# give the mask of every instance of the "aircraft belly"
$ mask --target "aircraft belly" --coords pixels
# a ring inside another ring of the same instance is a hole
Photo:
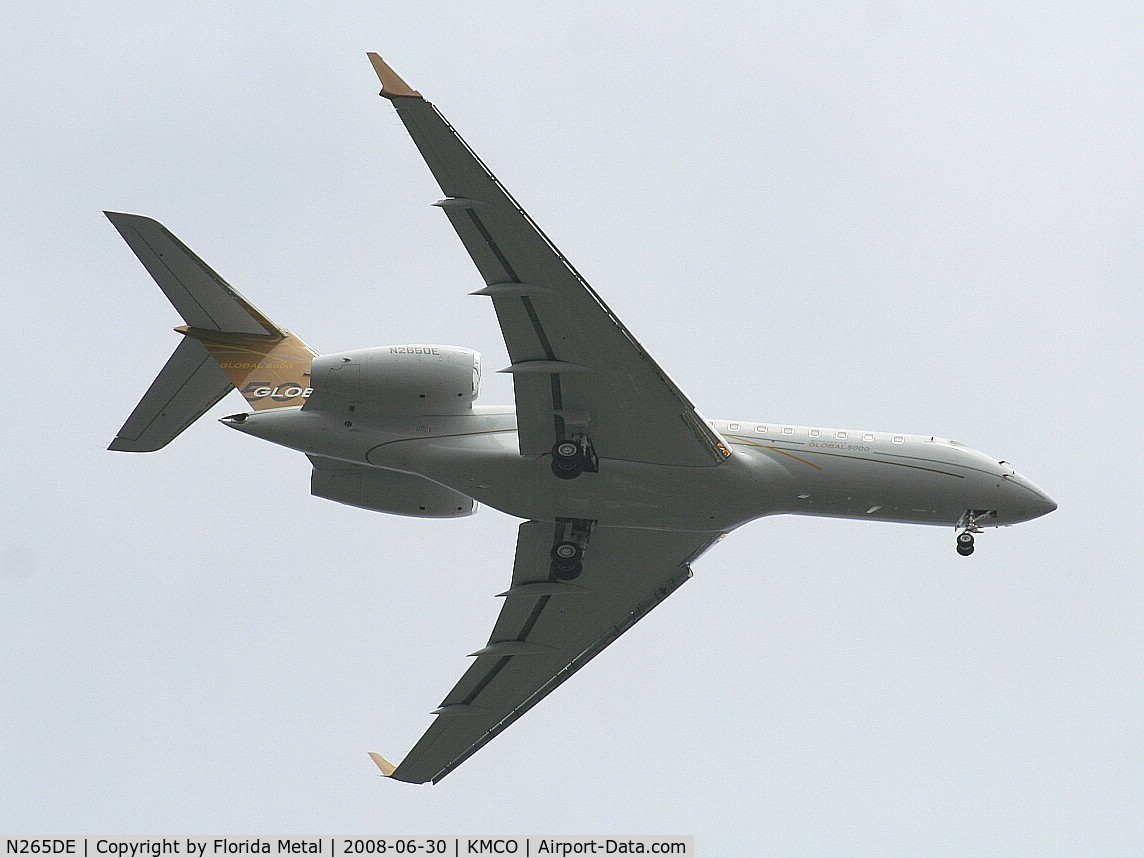
[[[430,436],[409,438],[406,430],[342,420],[340,416],[285,408],[222,421],[241,431],[316,455],[418,474],[496,509],[524,519],[581,518],[615,526],[676,530],[729,530],[758,517],[778,513],[866,519],[953,526],[967,509],[1001,509],[999,476],[983,472],[970,458],[894,457],[876,451],[862,456],[736,445],[733,457],[713,467],[681,467],[602,459],[597,473],[587,472],[570,481],[552,476],[549,456],[520,457],[510,415],[478,413],[466,418],[437,419]]]
[[[729,530],[751,519],[776,511],[779,494],[760,482],[744,464],[728,462],[714,467],[678,467],[602,459],[597,473],[585,472],[572,481],[554,478],[548,456],[531,459],[518,455],[513,433],[404,440],[386,444],[371,451],[367,461],[378,466],[416,472],[508,514],[527,519],[581,518],[595,520],[604,525],[677,530]]]

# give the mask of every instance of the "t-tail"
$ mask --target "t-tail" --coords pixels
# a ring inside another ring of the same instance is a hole
[[[310,391],[310,367],[315,354],[302,340],[274,324],[156,220],[138,215],[104,212],[187,324],[174,329],[184,337],[108,448],[115,451],[148,452],[161,449],[236,387],[254,410],[302,405]]]

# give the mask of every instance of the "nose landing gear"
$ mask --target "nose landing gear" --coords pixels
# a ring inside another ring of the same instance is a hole
[[[974,552],[974,537],[972,533],[967,530],[957,535],[956,541],[958,554],[964,556],[968,556]]]
[[[958,554],[962,556],[970,556],[974,551],[974,534],[982,532],[982,527],[978,524],[979,520],[996,514],[988,510],[967,510],[961,517],[955,526],[958,531],[956,538],[956,546]]]

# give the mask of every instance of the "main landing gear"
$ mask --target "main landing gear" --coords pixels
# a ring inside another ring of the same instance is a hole
[[[956,538],[956,546],[958,554],[962,556],[970,556],[974,551],[974,534],[982,532],[982,527],[977,523],[980,519],[990,516],[991,512],[987,510],[967,510],[962,516],[955,527],[958,531]]]
[[[582,573],[584,556],[594,522],[589,520],[573,519],[557,519],[554,540],[550,553],[551,560],[550,571],[552,578],[561,582],[569,582],[579,577]]]
[[[574,479],[586,471],[593,472],[597,470],[594,456],[586,438],[579,438],[572,440],[567,439],[559,441],[552,447],[551,454],[552,458],[551,467],[553,473],[556,477],[567,480]]]
[[[579,577],[582,571],[583,548],[575,542],[563,541],[555,544],[551,551],[552,562],[551,571],[558,580],[569,581]]]

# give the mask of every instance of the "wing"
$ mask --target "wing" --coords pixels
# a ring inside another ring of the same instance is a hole
[[[662,531],[594,527],[583,521],[529,522],[520,525],[512,582],[487,646],[472,654],[476,660],[434,713],[438,717],[396,769],[379,763],[383,773],[396,779],[416,783],[441,780],[625,632],[691,576],[690,563],[721,537],[719,533]],[[572,581],[560,581],[553,572],[552,548],[571,539],[585,540],[581,573]]]
[[[521,455],[536,456],[547,454],[558,441],[586,437],[596,457],[681,466],[711,466],[720,463],[730,452],[685,396],[433,106],[401,80],[377,54],[369,55],[383,86],[381,95],[390,99],[446,196],[437,205],[442,207],[487,284],[475,294],[491,296],[512,363],[505,371],[513,374]],[[652,432],[632,432],[638,426],[653,427]]]

